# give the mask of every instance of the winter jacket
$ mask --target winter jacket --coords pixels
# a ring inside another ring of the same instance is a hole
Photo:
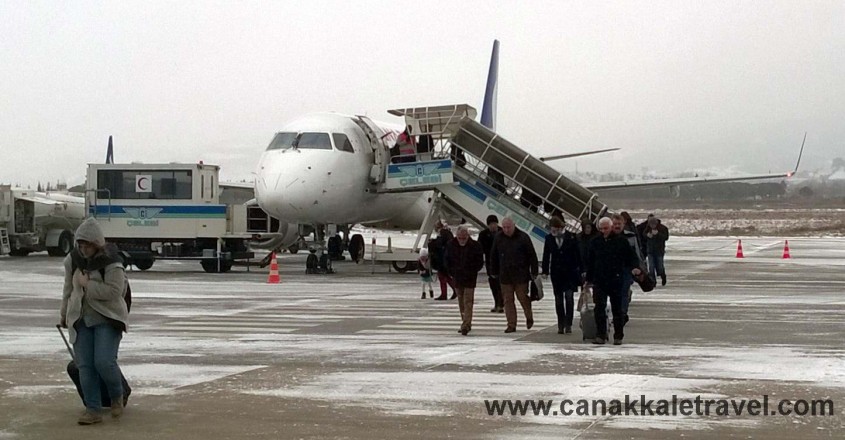
[[[622,234],[636,254],[638,262],[638,267],[644,267],[645,259],[644,255],[642,253],[642,247],[640,246],[640,242],[637,236],[636,232],[627,229],[623,229]]]
[[[71,343],[75,342],[76,336],[74,324],[83,317],[83,300],[90,309],[123,331],[127,331],[128,311],[124,297],[126,281],[122,260],[113,245],[105,245],[103,250],[90,259],[83,258],[77,247],[73,249],[64,260],[65,276],[60,314],[63,321],[67,323]],[[94,219],[88,219],[77,229],[76,240],[85,240],[102,246],[105,242],[102,232]],[[89,283],[85,289],[74,280],[74,272],[80,272],[89,276]]]
[[[638,262],[636,254],[630,245],[627,239],[620,235],[612,234],[607,237],[600,235],[590,242],[587,264],[587,282],[615,292],[617,287],[621,287],[623,271],[629,271],[638,266]]]
[[[513,235],[509,237],[502,232],[496,234],[491,250],[490,272],[499,278],[500,283],[506,285],[527,283],[538,274],[538,259],[530,238],[525,232],[515,229]]]
[[[429,243],[429,256],[431,263],[431,268],[436,271],[444,271],[444,254],[446,245],[453,237],[452,233],[447,229],[443,229],[437,237]]]
[[[575,290],[581,283],[582,266],[578,242],[571,233],[567,232],[562,235],[562,245],[559,247],[557,243],[557,238],[551,234],[548,234],[545,239],[542,262],[542,273],[549,275],[554,286],[562,286],[564,290]]]
[[[480,244],[471,238],[469,238],[464,246],[461,246],[456,237],[447,243],[445,254],[445,261],[446,271],[450,277],[454,280],[456,288],[475,288],[477,279],[478,272],[483,268],[484,263],[483,250]]]
[[[668,228],[658,221],[656,233],[649,238],[648,234],[652,234],[653,229],[649,227],[646,228],[643,234],[646,244],[646,251],[648,255],[661,255],[665,254],[665,243],[669,238],[669,233]]]
[[[489,275],[490,271],[490,253],[496,233],[492,232],[491,233],[489,229],[485,229],[480,232],[478,237],[478,241],[481,245],[484,253],[484,260],[486,269]],[[500,233],[501,229],[499,226],[498,230]]]

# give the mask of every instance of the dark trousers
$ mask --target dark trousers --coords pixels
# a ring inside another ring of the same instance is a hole
[[[453,279],[448,275],[444,272],[437,272],[437,277],[439,282],[441,293],[441,297],[447,297],[447,286],[451,287],[455,294],[455,285]]]
[[[623,285],[621,289],[621,293],[623,301],[622,312],[627,316],[628,311],[631,297],[631,287],[634,282],[633,275],[629,271],[623,272]]]
[[[498,279],[488,276],[488,281],[493,298],[494,302],[494,306],[497,308],[503,308],[503,303],[501,285]]]
[[[623,308],[622,286],[620,282],[605,286],[595,285],[593,287],[595,310],[595,317],[597,328],[597,335],[603,339],[607,339],[607,323],[608,317],[606,312],[607,300],[610,299],[611,308],[614,316],[613,322],[614,328],[614,339],[623,339],[624,335],[623,329],[625,324]]]
[[[552,284],[555,301],[555,307],[557,318],[557,322],[558,330],[562,330],[566,327],[571,327],[572,325],[574,314],[574,289],[565,289],[565,283],[562,281],[556,282],[552,278]]]
[[[665,277],[666,275],[664,263],[664,258],[665,254],[661,253],[652,253],[648,255],[649,269],[651,276],[657,279],[658,276]]]

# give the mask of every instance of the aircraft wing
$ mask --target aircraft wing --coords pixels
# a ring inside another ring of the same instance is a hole
[[[729,177],[702,177],[667,179],[662,179],[638,181],[608,182],[604,182],[584,184],[583,186],[591,190],[606,190],[615,189],[672,186],[691,184],[711,183],[740,181],[759,180],[782,178],[790,178],[795,172],[787,172],[787,173],[756,175]]]
[[[604,149],[588,151],[572,153],[552,156],[542,157],[538,160],[545,162],[562,159],[566,159],[571,158],[596,154],[607,152],[616,151],[620,150],[620,148],[611,148],[607,149]]]
[[[254,189],[254,183],[246,182],[220,182],[218,186],[222,189],[230,188],[245,189]]]
[[[792,171],[784,173],[754,175],[730,177],[716,177],[665,179],[642,181],[612,182],[606,182],[583,184],[583,186],[591,190],[602,190],[651,187],[670,186],[676,186],[690,184],[712,183],[742,181],[784,178],[790,178],[797,172],[800,165],[800,161],[802,157],[807,135],[805,132],[795,167]]]

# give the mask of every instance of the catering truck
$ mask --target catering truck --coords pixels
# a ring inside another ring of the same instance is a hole
[[[2,242],[0,253],[6,252],[13,256],[25,256],[32,252],[46,251],[52,256],[66,256],[74,246],[74,233],[85,217],[84,197],[58,192],[42,192],[12,187],[8,185],[0,185],[0,235]]]
[[[228,272],[235,261],[254,258],[254,254],[249,248],[249,241],[270,230],[252,231],[248,229],[250,207],[246,205],[226,205],[220,203],[219,167],[202,163],[192,164],[135,164],[88,164],[85,200],[88,215],[96,218],[101,226],[107,241],[113,243],[130,258],[131,264],[142,270],[150,269],[156,260],[164,259],[183,260],[197,260],[206,272]]]

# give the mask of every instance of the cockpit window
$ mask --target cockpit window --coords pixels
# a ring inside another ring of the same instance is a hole
[[[320,149],[331,150],[331,142],[328,133],[301,133],[295,145],[297,149]]]
[[[333,133],[332,135],[334,142],[336,148],[341,151],[350,152],[355,152],[352,145],[348,138],[345,134],[337,133]]]
[[[298,133],[284,132],[278,132],[274,137],[267,149],[267,151],[273,150],[288,149],[294,146],[295,141]]]

